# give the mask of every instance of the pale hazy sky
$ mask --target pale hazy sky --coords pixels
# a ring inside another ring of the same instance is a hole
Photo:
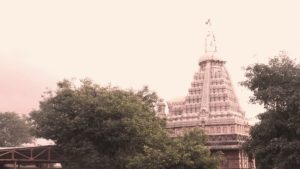
[[[204,50],[205,21],[210,17],[216,38],[219,55],[227,61],[226,66],[230,74],[241,104],[248,118],[252,118],[263,109],[249,104],[247,99],[251,93],[237,84],[244,79],[243,67],[256,62],[266,62],[267,58],[278,54],[279,50],[286,50],[291,58],[300,58],[300,15],[299,4],[295,1],[230,0],[222,1],[151,0],[147,1],[140,0],[80,1],[71,0],[47,1],[37,0],[15,1],[0,1],[0,111],[14,111],[20,113],[27,113],[38,107],[38,103],[43,92],[48,88],[55,89],[56,82],[65,78],[83,78],[87,77],[99,84],[106,85],[110,83],[114,86],[137,89],[147,85],[161,97],[167,100],[186,95],[194,73],[198,70],[198,61]]]

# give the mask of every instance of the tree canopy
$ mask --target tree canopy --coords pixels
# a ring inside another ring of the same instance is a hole
[[[259,63],[246,67],[246,80],[241,83],[252,91],[254,96],[250,98],[252,102],[264,105],[266,111],[258,115],[260,122],[253,126],[250,131],[250,138],[244,145],[245,150],[247,151],[249,155],[254,155],[255,157],[258,169],[271,169],[275,168],[280,169],[296,169],[300,168],[300,88],[300,65],[293,60],[289,59],[286,55],[281,55],[270,59],[268,64],[261,64]]]
[[[6,147],[19,146],[24,143],[27,143],[31,141],[31,137],[30,133],[29,126],[24,118],[21,118],[18,114],[11,112],[5,112],[1,113],[0,111],[0,147]]]
[[[137,92],[128,90],[123,90],[113,87],[102,87],[88,80],[83,80],[80,86],[76,87],[71,81],[65,80],[58,83],[58,89],[54,92],[49,92],[40,103],[39,110],[31,112],[31,123],[34,129],[34,134],[39,137],[53,140],[64,154],[65,160],[63,164],[65,169],[108,169],[128,169],[143,165],[143,168],[148,169],[155,168],[158,162],[161,169],[168,169],[167,164],[161,161],[154,161],[156,157],[162,160],[166,158],[171,159],[175,159],[178,161],[171,161],[174,165],[184,161],[185,158],[190,159],[189,163],[189,167],[180,167],[183,169],[198,169],[200,165],[207,169],[216,169],[210,166],[218,166],[218,162],[217,157],[209,153],[199,138],[200,143],[194,145],[195,150],[186,145],[192,141],[184,143],[168,137],[165,127],[165,121],[155,117],[155,108],[157,101],[157,97],[155,93],[151,92],[146,88]],[[192,164],[195,157],[204,158],[201,163]],[[184,153],[189,153],[188,158],[185,156],[177,157],[180,150]],[[158,152],[161,156],[155,156]],[[145,162],[149,159],[151,161]],[[173,146],[174,150],[170,147]]]
[[[129,165],[131,169],[193,169],[219,169],[223,158],[222,154],[219,152],[212,154],[209,149],[205,148],[206,141],[206,137],[201,130],[195,130],[184,134],[184,136],[179,136],[170,140],[160,149],[154,149],[150,147],[145,147],[145,153],[137,155],[130,161]]]

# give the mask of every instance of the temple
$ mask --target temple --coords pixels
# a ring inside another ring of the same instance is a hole
[[[205,131],[206,135],[208,135],[208,141],[207,145],[212,152],[221,151],[224,153],[225,159],[220,169],[246,169],[255,168],[252,162],[241,149],[241,144],[248,138],[250,125],[248,123],[245,117],[245,113],[241,108],[233,88],[230,77],[225,67],[225,62],[222,58],[218,56],[215,37],[212,30],[210,20],[206,21],[207,29],[207,34],[205,38],[205,48],[203,56],[200,57],[198,70],[194,75],[187,95],[181,99],[174,100],[167,103],[169,111],[166,115],[164,108],[165,106],[161,100],[157,116],[167,119],[167,128],[170,132],[171,136],[175,137],[196,128],[199,128]]]

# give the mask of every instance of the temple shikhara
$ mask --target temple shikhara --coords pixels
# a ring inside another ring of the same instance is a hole
[[[241,149],[241,144],[248,138],[250,126],[246,120],[245,113],[241,108],[233,87],[229,74],[225,67],[225,61],[218,55],[215,37],[211,28],[209,19],[206,24],[208,29],[205,41],[205,53],[200,57],[198,70],[194,75],[190,87],[186,96],[181,99],[167,102],[169,111],[166,115],[163,102],[159,105],[158,116],[167,119],[167,127],[171,135],[175,137],[196,128],[199,128],[205,131],[206,135],[208,135],[208,143],[207,145],[212,152],[221,151],[224,153],[225,160],[220,169],[245,169],[256,168],[253,164],[253,160],[249,159]]]

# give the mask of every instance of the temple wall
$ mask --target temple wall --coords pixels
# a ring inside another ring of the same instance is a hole
[[[224,160],[221,166],[221,169],[252,169],[254,168],[253,164],[253,160],[249,159],[244,152],[239,149],[235,149],[231,150],[220,150],[223,152],[224,156]],[[213,150],[212,152],[221,151],[219,150]]]

